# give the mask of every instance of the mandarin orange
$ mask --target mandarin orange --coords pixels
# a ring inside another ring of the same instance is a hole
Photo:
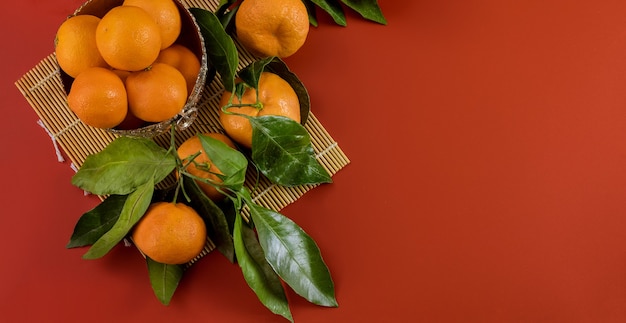
[[[206,243],[207,235],[206,227],[203,219],[194,209],[182,203],[156,202],[151,205],[143,216],[134,227],[131,233],[132,241],[143,254],[155,261],[165,264],[184,264],[196,258],[202,251]]]
[[[161,42],[160,29],[152,17],[144,10],[135,6],[118,6],[109,10],[103,17],[97,27],[96,32],[96,41],[97,47],[105,61],[112,67],[116,69],[131,71],[137,71],[142,70],[150,66],[158,56],[161,48]]]
[[[57,31],[55,39],[55,55],[60,68],[68,75],[74,78],[81,72],[90,67],[108,67],[108,65],[98,50],[96,43],[96,29],[101,19],[92,15],[79,15],[70,17],[62,23]]]
[[[68,106],[77,116],[82,122],[90,126],[98,128],[112,128],[118,125],[125,119],[128,110],[127,95],[123,82],[115,73],[108,69],[100,67],[91,67],[80,73],[73,82],[67,97]]]
[[[160,122],[165,121],[173,117],[183,109],[187,99],[187,90],[185,78],[177,69],[169,65],[162,63],[154,63],[150,68],[130,74],[126,79],[125,85],[128,96],[129,109],[131,113],[140,119],[149,122]]]
[[[272,56],[287,57],[292,55],[303,46],[309,31],[309,22],[307,10],[302,0],[245,0],[240,4],[235,17],[235,28],[237,36],[242,45],[256,55],[267,57]]]
[[[199,137],[196,135],[187,139],[178,147],[177,152],[180,159],[183,160],[199,153],[186,168],[186,171],[192,175],[206,179],[218,186],[222,181],[217,175],[222,173],[212,162],[210,156],[208,156],[203,148]],[[224,195],[218,191],[214,185],[199,180],[195,180],[205,195],[214,201],[217,201],[224,198]],[[225,143],[232,148],[236,149],[235,144],[225,135],[218,133],[205,133],[205,135],[221,141]],[[195,165],[202,165],[202,167],[198,167]]]
[[[231,107],[227,108],[225,113],[221,108],[219,115],[220,122],[228,136],[238,143],[249,148],[252,146],[252,126],[247,118],[237,114],[246,115],[252,117],[267,115],[275,115],[287,117],[297,122],[301,121],[299,100],[297,95],[289,83],[276,74],[269,72],[263,72],[260,77],[258,87],[258,99],[263,107],[259,108],[253,106]],[[257,91],[253,88],[248,87],[245,91],[240,100],[237,96],[233,96],[231,92],[225,91],[222,96],[220,102],[220,107],[224,107],[229,104],[229,101],[232,95],[232,104],[252,104],[256,103],[257,97]]]

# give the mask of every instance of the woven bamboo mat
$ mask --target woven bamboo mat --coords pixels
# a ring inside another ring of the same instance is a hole
[[[43,126],[55,144],[66,154],[75,168],[80,168],[86,157],[103,149],[118,136],[105,130],[93,128],[82,124],[69,108],[66,99],[66,95],[55,55],[53,52],[19,79],[15,84],[37,114]],[[224,88],[217,76],[211,82],[206,84],[198,105],[198,116],[192,125],[177,135],[177,145],[181,144],[185,139],[198,133],[211,132],[223,132],[218,118],[219,100]],[[311,137],[313,146],[318,160],[332,176],[350,162],[337,143],[311,112],[305,126]],[[315,186],[311,185],[292,187],[285,187],[273,184],[263,177],[257,182],[256,175],[249,173],[247,184],[249,188],[256,182],[257,186],[253,194],[254,201],[260,205],[277,211],[294,202]],[[215,11],[220,0],[180,0],[188,8],[196,7]],[[240,69],[254,61],[253,57],[236,42],[240,55]],[[165,147],[169,147],[169,133],[154,137],[155,142]],[[214,245],[209,241],[202,256],[214,249]]]

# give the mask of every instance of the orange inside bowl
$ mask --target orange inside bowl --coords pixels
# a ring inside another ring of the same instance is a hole
[[[198,58],[201,64],[201,67],[197,77],[195,85],[184,106],[180,112],[171,119],[158,123],[146,123],[135,129],[120,129],[114,128],[106,130],[116,134],[132,136],[151,137],[161,134],[169,129],[174,122],[179,130],[183,130],[193,123],[197,115],[197,104],[207,81],[208,69],[207,56],[204,41],[194,17],[179,0],[173,0],[180,12],[182,24],[181,32],[176,42],[189,48]],[[96,16],[101,18],[111,9],[122,4],[125,0],[89,0],[82,5],[75,11],[73,15],[83,15],[87,14]],[[61,78],[66,94],[70,91],[73,79],[59,68]]]

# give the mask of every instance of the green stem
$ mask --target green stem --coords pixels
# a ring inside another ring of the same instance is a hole
[[[263,103],[259,101],[255,102],[257,103],[247,103],[233,104],[235,103],[228,104],[225,106],[225,110],[226,109],[233,107],[249,107],[247,106],[253,107],[259,110],[263,109]]]
[[[174,122],[171,123],[170,136],[170,145],[167,152],[169,153],[173,153],[175,156],[177,161],[177,165],[180,160],[175,152],[176,150],[175,137],[176,131]]]
[[[210,185],[217,189],[219,192],[227,196],[227,197],[231,197],[233,192],[231,189],[227,188],[216,183],[206,178],[200,177],[192,174],[186,171],[182,170],[181,172],[180,170],[180,175],[184,175],[189,177],[193,179]],[[225,188],[226,190],[223,189]]]
[[[229,108],[233,107],[237,108],[244,107],[253,107],[257,109],[258,110],[262,110],[263,108],[263,104],[259,99],[259,95],[257,90],[256,93],[256,102],[254,103],[233,103],[233,98],[235,97],[235,93],[233,92],[229,98],[228,102],[225,106],[221,107],[222,111],[227,114],[231,114],[243,116],[247,115],[239,114],[235,112],[228,111]]]
[[[195,158],[197,158],[201,153],[199,150],[198,152],[185,158],[185,160],[188,160],[186,164],[185,162],[184,165],[181,160],[181,166],[179,170],[186,170],[187,167],[192,163],[196,164],[195,163]]]
[[[177,203],[179,191],[182,189],[183,178],[180,175],[177,181],[177,185],[175,190],[173,200],[172,198],[172,203]],[[187,195],[184,193],[183,193],[183,194]]]

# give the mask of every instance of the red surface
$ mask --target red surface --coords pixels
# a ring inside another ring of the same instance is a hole
[[[380,2],[389,26],[368,23],[349,12],[347,28],[336,27],[322,14],[320,27],[313,29],[303,49],[286,61],[309,88],[314,112],[353,162],[334,177],[334,184],[319,187],[282,211],[302,226],[318,243],[335,279],[339,309],[319,308],[290,293],[295,322],[626,322],[626,1],[385,1]],[[72,171],[67,163],[57,163],[48,135],[35,123],[38,118],[12,83],[53,50],[52,41],[58,24],[82,2],[78,0],[52,1],[3,1],[0,20],[2,39],[2,154],[3,189],[0,222],[0,322],[115,322],[156,320],[178,322],[282,322],[258,303],[236,267],[217,254],[206,257],[189,271],[168,308],[160,304],[152,294],[143,261],[132,248],[119,247],[101,260],[81,260],[82,250],[64,249],[78,216],[98,203],[70,185]]]

